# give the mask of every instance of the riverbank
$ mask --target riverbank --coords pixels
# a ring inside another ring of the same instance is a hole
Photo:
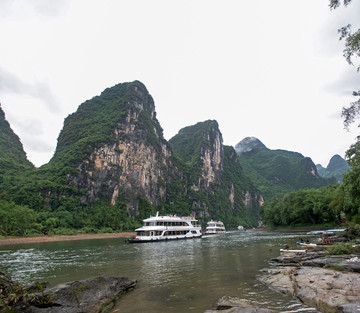
[[[315,308],[321,312],[334,312],[350,313],[360,311],[360,254],[344,255],[327,255],[321,250],[307,250],[306,253],[287,253],[271,260],[273,266],[267,269],[263,269],[263,274],[257,279],[270,288],[282,293],[287,293],[299,299],[303,302]]]
[[[0,245],[11,245],[24,244],[32,243],[53,242],[60,241],[83,240],[97,239],[116,238],[125,238],[130,237],[136,234],[133,232],[123,232],[119,233],[110,233],[88,234],[64,235],[52,235],[44,236],[26,237],[4,236],[0,236]]]

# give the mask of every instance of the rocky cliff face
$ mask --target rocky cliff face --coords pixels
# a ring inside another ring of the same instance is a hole
[[[201,188],[201,187],[208,188],[212,182],[213,183],[223,170],[224,155],[223,142],[222,136],[216,124],[204,134],[203,139],[204,144],[202,146],[200,150],[200,159],[199,166],[200,164],[201,173],[198,182],[198,187]]]
[[[192,201],[192,206],[197,208],[196,213],[206,219],[215,218],[221,218],[228,225],[236,226],[242,224],[242,218],[246,217],[253,220],[257,219],[257,212],[263,201],[261,193],[257,190],[243,172],[238,160],[237,155],[234,148],[223,145],[222,135],[216,121],[208,120],[182,129],[169,142],[173,150],[184,162],[187,167],[186,172],[190,173],[188,180],[191,184],[191,189],[188,193]],[[231,216],[233,220],[224,220],[224,215]]]
[[[49,212],[65,211],[69,215],[74,216],[83,209],[84,215],[99,214],[89,217],[95,225],[114,227],[109,221],[96,223],[106,213],[119,219],[134,217],[140,220],[159,210],[161,214],[195,214],[205,222],[211,218],[223,220],[229,228],[241,225],[257,225],[258,209],[262,201],[261,194],[253,185],[243,172],[234,149],[223,145],[222,136],[217,121],[206,121],[180,130],[178,135],[168,142],[163,137],[162,129],[156,117],[155,106],[153,99],[143,84],[137,81],[115,85],[80,105],[76,111],[65,119],[63,128],[59,135],[56,151],[50,162],[39,169],[29,181],[33,182],[32,189],[37,196],[33,203]],[[115,227],[131,227],[119,222]],[[73,227],[83,227],[75,223]]]
[[[248,152],[256,150],[268,150],[268,149],[260,140],[255,137],[246,137],[237,144],[235,146],[235,151],[239,154],[241,154],[245,152]]]
[[[67,184],[79,189],[87,190],[82,197],[82,202],[92,202],[104,196],[109,199],[114,206],[117,202],[120,191],[125,191],[128,198],[128,211],[137,211],[137,203],[139,195],[145,198],[155,206],[166,200],[167,184],[174,175],[183,175],[172,163],[172,153],[167,143],[163,138],[162,131],[157,120],[153,100],[143,85],[133,84],[127,90],[128,99],[126,116],[118,122],[113,130],[111,142],[106,142],[93,149],[90,155],[78,165],[76,173],[67,175]]]

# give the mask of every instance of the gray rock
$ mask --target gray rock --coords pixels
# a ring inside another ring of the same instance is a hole
[[[136,280],[131,280],[124,277],[119,277],[101,276],[83,280],[60,284],[52,288],[48,288],[38,294],[38,301],[24,307],[18,308],[21,311],[28,313],[64,313],[92,313],[103,312],[110,308],[114,305],[114,301],[122,294],[136,286]]]
[[[220,299],[219,300],[217,304],[217,310],[208,310],[204,313],[217,313],[220,311],[223,313],[277,313],[278,311],[271,310],[269,309],[256,307],[244,301],[237,298],[225,296]]]
[[[298,298],[305,303],[316,308],[320,311],[329,313],[334,312],[356,312],[355,308],[360,308],[360,274],[353,272],[346,272],[317,267],[284,267],[264,270],[264,275],[258,279],[267,285],[271,288],[280,292],[288,293]]]

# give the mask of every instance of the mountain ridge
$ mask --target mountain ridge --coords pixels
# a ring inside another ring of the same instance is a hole
[[[77,110],[65,119],[54,154],[49,162],[38,168],[32,168],[26,176],[18,173],[21,184],[11,189],[0,181],[0,195],[3,199],[27,206],[38,213],[44,221],[50,219],[49,225],[79,229],[92,227],[98,229],[105,227],[117,230],[130,229],[137,223],[155,212],[187,215],[194,214],[203,222],[212,219],[222,219],[230,228],[238,225],[257,226],[259,208],[265,200],[261,182],[268,183],[241,159],[234,147],[224,145],[221,132],[216,120],[209,120],[182,128],[179,133],[168,141],[164,139],[162,127],[156,117],[155,104],[145,85],[138,81],[125,83],[121,83],[106,89],[99,95],[80,104]],[[312,161],[298,153],[291,153],[300,156],[296,167],[301,171],[293,175],[298,187],[310,187],[306,182],[303,186],[303,173],[313,170]],[[249,155],[269,154],[274,153],[258,140],[251,139],[252,149],[241,153],[242,157]],[[291,168],[292,162],[288,152],[284,151],[273,156],[282,169]],[[283,178],[275,173],[271,175],[274,182]],[[21,144],[20,139],[12,138]]]
[[[318,188],[332,184],[336,184],[335,180],[330,178],[326,179],[319,176],[315,165],[310,157],[304,157],[301,153],[279,149],[275,150],[268,149],[257,138],[249,140],[246,138],[237,145],[242,147],[243,152],[238,153],[238,157],[243,168],[247,172],[257,188],[261,191],[266,201],[275,196],[280,196],[290,192],[305,188]],[[260,150],[256,148],[259,142],[260,142]],[[253,147],[255,142],[255,150]],[[246,146],[248,143],[249,147]]]
[[[341,183],[343,175],[349,171],[351,169],[349,165],[346,160],[341,157],[340,155],[336,154],[330,160],[326,168],[325,168],[320,164],[316,165],[319,175],[325,178],[335,177],[337,182],[337,183]]]

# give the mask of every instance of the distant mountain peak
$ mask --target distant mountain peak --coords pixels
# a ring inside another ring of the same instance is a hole
[[[319,175],[323,177],[335,177],[338,183],[341,183],[343,175],[349,171],[350,167],[346,160],[339,155],[337,154],[330,159],[329,163],[325,169],[321,164],[316,165]]]
[[[237,144],[235,146],[235,151],[239,154],[246,152],[249,152],[255,150],[268,150],[268,149],[260,140],[255,137],[246,137]]]

